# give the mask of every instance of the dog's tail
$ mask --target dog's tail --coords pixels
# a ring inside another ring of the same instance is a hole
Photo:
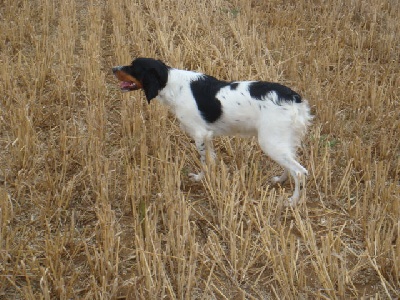
[[[310,112],[310,108],[307,100],[303,99],[301,103],[295,103],[291,106],[292,110],[292,126],[294,135],[293,138],[296,146],[299,147],[303,138],[307,132],[308,127],[311,123],[313,117]]]

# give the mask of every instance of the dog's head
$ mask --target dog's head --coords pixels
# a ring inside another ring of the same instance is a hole
[[[159,91],[165,87],[168,79],[168,69],[170,68],[161,61],[149,58],[137,58],[130,65],[124,66],[115,66],[112,70],[115,75],[120,82],[120,87],[122,91],[131,91],[140,89],[144,90],[148,103],[149,102],[158,95]]]

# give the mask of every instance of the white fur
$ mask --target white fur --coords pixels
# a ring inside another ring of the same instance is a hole
[[[251,81],[240,81],[237,88],[232,90],[229,86],[221,88],[217,95],[222,105],[222,117],[213,123],[206,122],[201,115],[191,91],[190,82],[199,78],[204,74],[176,69],[169,69],[167,85],[159,93],[157,98],[161,102],[169,106],[180,122],[182,127],[194,140],[201,157],[201,162],[205,165],[206,155],[206,144],[215,136],[229,135],[252,136],[257,137],[262,150],[285,169],[283,174],[272,179],[273,183],[281,183],[285,181],[290,173],[294,179],[295,185],[294,193],[290,200],[290,204],[295,205],[300,196],[300,184],[308,171],[296,161],[296,150],[300,145],[301,141],[312,118],[308,104],[304,99],[300,104],[289,101],[283,101],[277,104],[279,100],[276,92],[270,92],[263,101],[253,99],[249,92],[249,85]],[[193,180],[201,180],[204,175],[204,170],[198,174],[188,174]],[[211,157],[215,157],[211,146]]]

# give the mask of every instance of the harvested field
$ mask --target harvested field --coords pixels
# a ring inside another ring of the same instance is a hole
[[[400,291],[400,4],[397,0],[282,1],[244,0],[191,1],[187,0],[91,0],[1,0],[0,10],[0,299],[399,299]],[[121,93],[111,71],[112,66],[129,63],[137,56],[156,57],[174,67],[199,71],[227,80],[264,80],[281,82],[291,87],[308,99],[315,117],[298,157],[309,171],[303,203],[294,209],[282,205],[293,190],[293,183],[272,187],[269,180],[282,170],[263,154],[255,140],[223,137],[215,140],[218,159],[202,182],[192,183],[186,174],[201,167],[195,147],[166,109],[155,101],[148,105],[142,92]]]

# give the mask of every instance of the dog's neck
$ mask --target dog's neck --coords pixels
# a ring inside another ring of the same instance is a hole
[[[189,92],[182,89],[187,89],[190,85],[190,82],[202,76],[204,74],[191,71],[170,68],[168,74],[168,78],[166,86],[159,92],[157,98],[160,102],[169,106],[173,109],[176,105],[176,96],[182,94],[182,92]]]

